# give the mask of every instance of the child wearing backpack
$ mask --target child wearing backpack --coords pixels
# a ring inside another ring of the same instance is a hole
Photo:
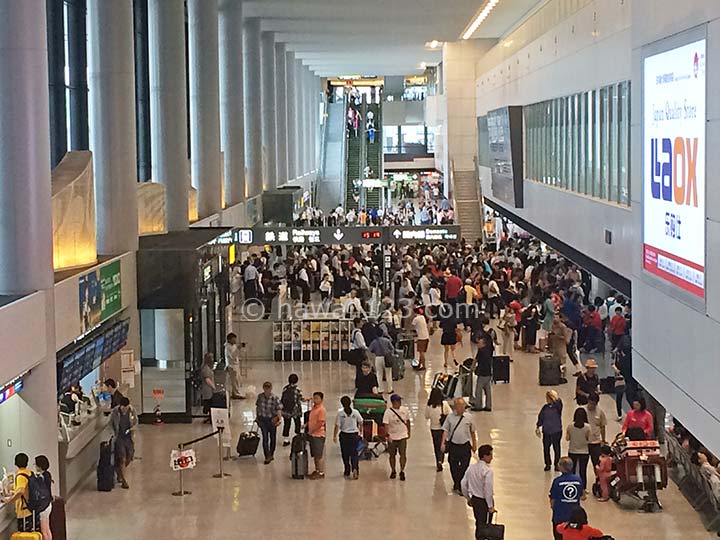
[[[50,498],[50,502],[46,508],[39,512],[39,520],[40,530],[42,534],[43,540],[52,540],[53,538],[50,523],[50,517],[53,508],[52,497],[52,484],[53,482],[51,473],[49,471],[50,466],[48,458],[44,455],[38,455],[35,459],[36,476],[39,476],[44,482],[46,486],[47,492]]]
[[[38,517],[45,511],[51,508],[52,498],[49,487],[44,477],[33,473],[28,467],[29,461],[27,454],[20,453],[15,456],[14,461],[16,468],[14,493],[9,497],[1,501],[5,503],[15,503],[15,509],[17,520],[18,532],[33,532],[38,530]],[[52,540],[50,535],[47,539]]]

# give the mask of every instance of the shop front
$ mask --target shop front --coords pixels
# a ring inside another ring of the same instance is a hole
[[[141,238],[138,256],[138,304],[140,311],[141,343],[140,349],[142,398],[139,410],[141,422],[190,422],[200,401],[193,376],[200,367],[205,353],[211,353],[217,361],[221,359],[227,326],[228,288],[228,263],[236,257],[231,234],[224,228],[195,228],[188,231]]]

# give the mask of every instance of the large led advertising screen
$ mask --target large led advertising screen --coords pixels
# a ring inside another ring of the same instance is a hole
[[[706,127],[706,41],[704,39],[644,58],[643,68],[643,268],[651,274],[684,290],[697,297],[704,298],[706,241],[705,223],[706,217]]]

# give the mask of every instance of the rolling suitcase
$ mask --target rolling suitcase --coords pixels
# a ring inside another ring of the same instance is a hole
[[[307,449],[306,438],[304,434],[298,434],[291,440],[291,451],[290,455],[291,467],[291,475],[293,479],[304,479],[308,474],[308,453]]]
[[[115,481],[115,473],[113,461],[113,439],[111,438],[110,440],[101,442],[100,447],[100,455],[97,468],[97,490],[107,492],[112,491]]]
[[[473,386],[473,373],[471,367],[472,364],[468,365],[464,363],[459,367],[460,389],[460,397],[464,397],[473,396],[474,387]]]
[[[551,386],[560,385],[562,381],[561,368],[561,364],[560,359],[551,355],[541,355],[539,358],[539,384],[542,386]]]
[[[59,497],[54,497],[50,517],[50,527],[53,540],[67,540],[66,518],[65,509],[65,502],[63,498]]]
[[[459,377],[456,375],[448,375],[447,378],[446,383],[443,389],[443,395],[447,398],[454,398],[456,392],[458,388],[459,381]]]
[[[260,441],[260,437],[257,431],[252,429],[247,432],[242,432],[239,437],[236,448],[237,453],[240,457],[251,456],[255,455],[259,446]]]
[[[510,383],[510,357],[505,355],[499,356],[493,356],[493,382],[499,382]]]
[[[226,391],[220,392],[215,392],[211,399],[210,408],[227,408]]]
[[[397,381],[404,378],[406,365],[405,364],[405,360],[403,356],[403,351],[397,349],[393,359],[392,373],[392,377],[393,381]]]

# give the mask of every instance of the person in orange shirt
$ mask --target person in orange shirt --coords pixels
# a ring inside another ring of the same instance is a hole
[[[609,324],[610,336],[612,346],[612,350],[616,349],[626,330],[627,322],[623,314],[622,307],[619,306],[615,308],[615,314],[611,319]]]
[[[315,471],[309,475],[309,479],[324,479],[325,475],[324,470],[324,451],[326,435],[326,410],[323,404],[324,396],[323,392],[314,392],[312,397],[313,405],[308,417],[307,428],[310,448],[310,452],[315,464]]]

